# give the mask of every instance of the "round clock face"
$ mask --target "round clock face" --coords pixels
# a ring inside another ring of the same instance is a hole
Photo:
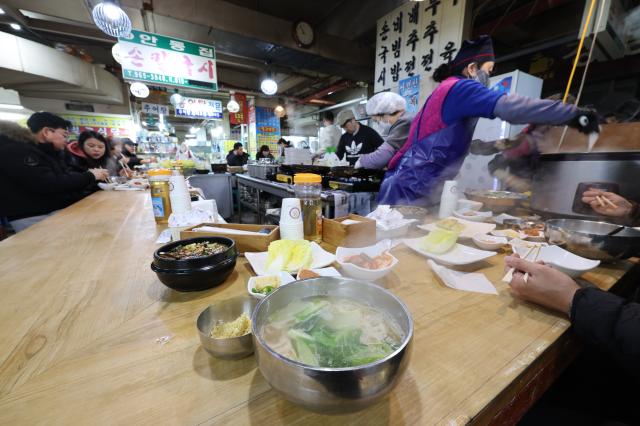
[[[294,33],[297,43],[304,47],[308,47],[312,45],[314,41],[314,31],[312,27],[308,22],[301,21],[295,24]]]

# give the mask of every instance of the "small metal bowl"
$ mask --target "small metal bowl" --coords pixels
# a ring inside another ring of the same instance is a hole
[[[254,351],[254,345],[251,332],[243,336],[223,339],[212,338],[210,334],[213,327],[218,321],[230,322],[235,320],[244,312],[251,318],[254,309],[258,301],[252,297],[246,296],[241,296],[214,303],[201,312],[197,320],[197,327],[201,343],[204,349],[214,357],[226,359],[239,359],[251,355]]]

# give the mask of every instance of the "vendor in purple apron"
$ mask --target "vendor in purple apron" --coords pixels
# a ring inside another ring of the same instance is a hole
[[[457,55],[450,63],[441,65],[434,71],[433,79],[439,83],[412,122],[408,140],[390,161],[378,197],[379,204],[430,206],[439,202],[444,181],[455,178],[467,154],[477,121],[481,117],[492,119],[497,117],[513,124],[535,124],[568,125],[584,133],[597,132],[599,128],[596,111],[580,108],[557,101],[535,99],[488,89],[490,75],[494,69],[495,60],[491,38],[486,35],[473,40],[464,41]]]

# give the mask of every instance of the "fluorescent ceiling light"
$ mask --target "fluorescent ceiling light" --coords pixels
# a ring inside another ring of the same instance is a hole
[[[22,29],[22,28],[19,24],[15,23],[10,23],[10,27],[15,30],[18,31]]]
[[[20,105],[12,104],[0,103],[0,109],[10,109],[19,110],[24,109],[24,107]]]

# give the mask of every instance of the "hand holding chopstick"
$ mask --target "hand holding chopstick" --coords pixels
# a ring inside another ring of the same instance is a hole
[[[515,272],[515,268],[510,268],[509,270],[502,279],[503,282],[509,283],[511,282],[513,277],[513,273]],[[526,254],[525,254],[523,258],[525,261],[530,254],[536,247],[536,245],[530,247]]]
[[[633,210],[633,204],[628,201],[623,197],[617,194],[611,192],[607,192],[594,188],[590,188],[589,190],[584,192],[582,196],[582,202],[589,204],[592,209],[598,214],[605,216],[616,217],[622,217],[629,216]]]
[[[532,262],[534,263],[536,262],[542,248],[543,247],[539,245],[537,246],[536,247],[537,251],[536,249]],[[527,272],[526,272],[523,278],[525,283],[527,283],[529,277],[529,273]]]

